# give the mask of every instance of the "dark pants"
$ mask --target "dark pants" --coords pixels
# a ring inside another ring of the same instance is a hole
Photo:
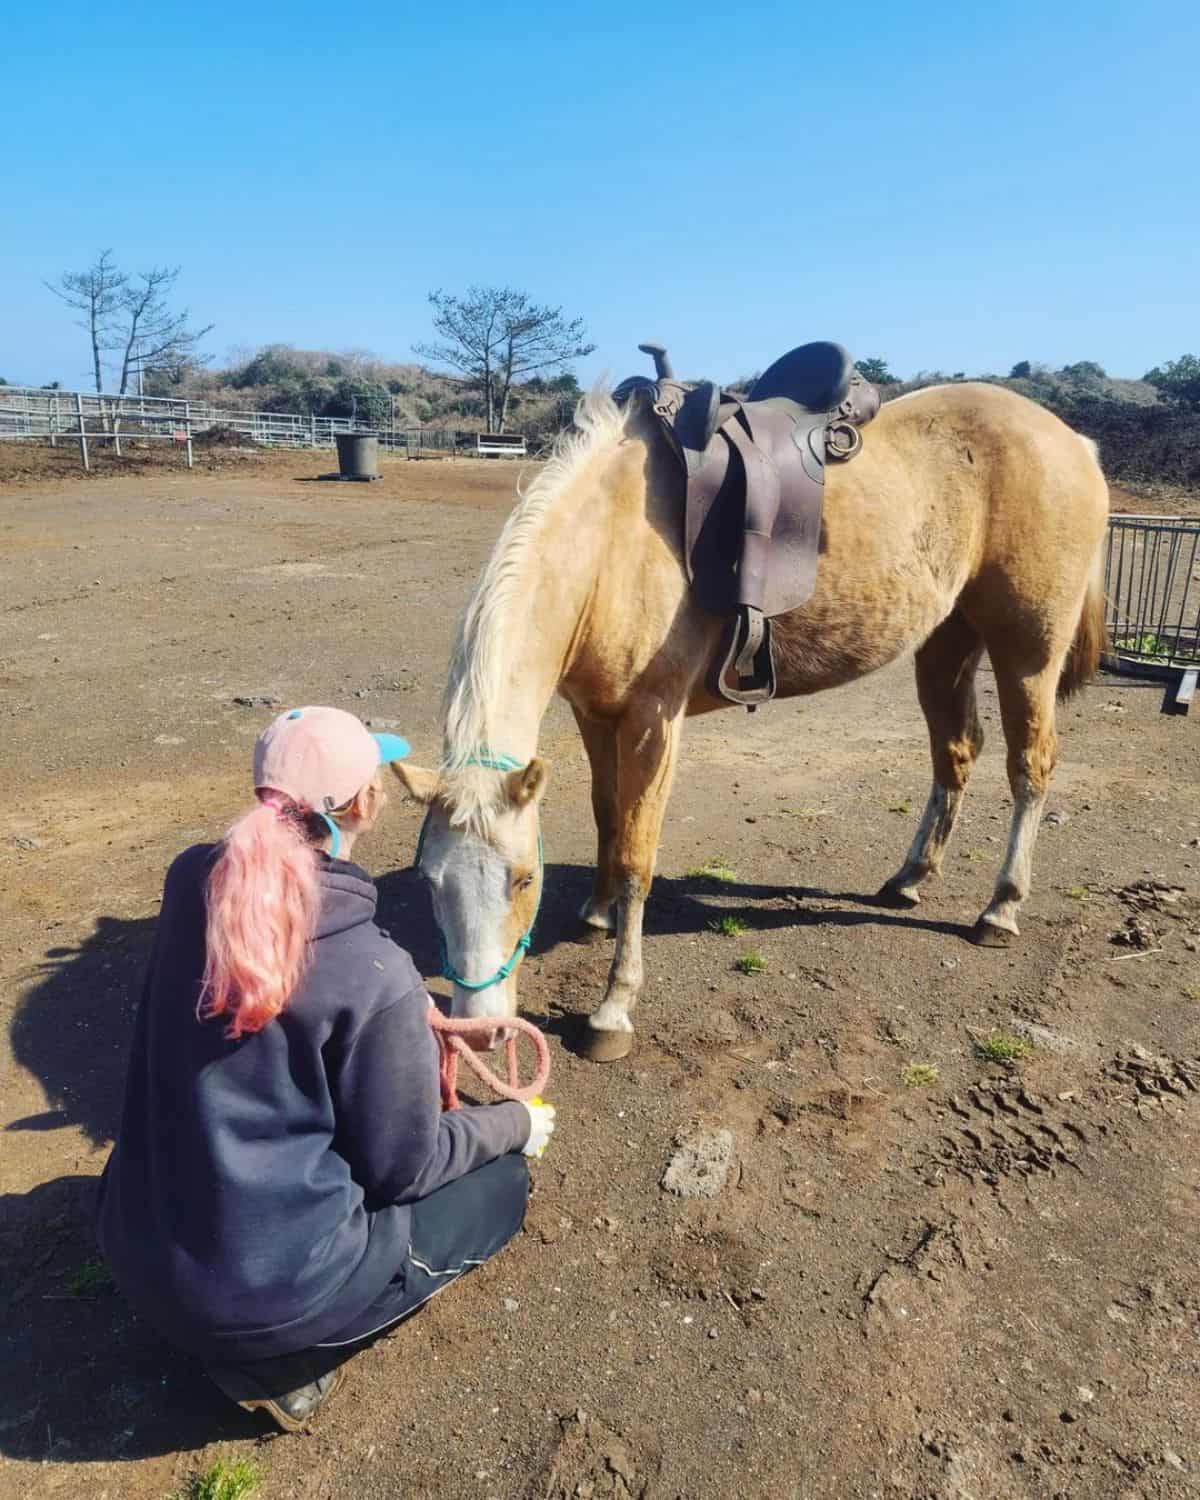
[[[235,1369],[275,1396],[295,1390],[330,1372],[377,1337],[414,1312],[461,1275],[494,1256],[520,1229],[525,1215],[530,1180],[525,1156],[511,1152],[452,1182],[412,1205],[410,1249],[393,1278],[363,1313],[329,1339],[306,1351],[224,1368],[228,1372]]]

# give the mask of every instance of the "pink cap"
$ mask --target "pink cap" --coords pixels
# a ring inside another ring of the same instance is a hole
[[[393,734],[373,734],[351,713],[331,707],[310,706],[282,713],[263,733],[254,746],[254,789],[279,791],[304,808],[323,814],[345,806],[371,779],[379,764],[402,759],[410,752],[407,742]]]

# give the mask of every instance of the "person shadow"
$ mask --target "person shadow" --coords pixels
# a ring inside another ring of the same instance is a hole
[[[0,1194],[0,1276],[6,1311],[0,1330],[0,1454],[17,1461],[61,1463],[120,1462],[195,1450],[217,1439],[251,1437],[263,1431],[263,1423],[234,1406],[208,1381],[197,1363],[167,1346],[150,1327],[134,1317],[114,1287],[99,1256],[92,1227],[97,1178],[76,1171],[50,1177],[27,1190]],[[13,1060],[40,1080],[48,1107],[6,1124],[4,1150],[10,1168],[20,1161],[27,1179],[36,1173],[39,1155],[52,1162],[79,1155],[74,1137],[66,1153],[49,1138],[58,1130],[78,1129],[93,1147],[103,1147],[116,1136],[134,1011],[153,936],[154,920],[101,916],[81,943],[49,949],[32,985],[19,997],[9,1034]]]

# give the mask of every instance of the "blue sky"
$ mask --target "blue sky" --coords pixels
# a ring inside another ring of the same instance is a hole
[[[82,337],[40,283],[110,245],[122,264],[181,263],[180,296],[213,331],[213,354],[273,341],[406,358],[429,333],[427,291],[506,282],[584,318],[598,351],[579,370],[583,378],[642,369],[638,340],[661,338],[684,372],[730,378],[762,367],[791,344],[822,336],[888,360],[897,372],[1006,370],[1016,360],[1094,360],[1128,376],[1200,345],[1200,116],[1195,109],[1200,7],[1168,0],[851,4],[827,10],[796,4],[457,4],[201,3],[57,0],[51,7],[7,7],[0,53],[0,374],[12,381],[83,383],[89,365]]]

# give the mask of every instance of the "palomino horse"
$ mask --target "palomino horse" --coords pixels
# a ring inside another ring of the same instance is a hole
[[[597,1060],[617,1059],[633,1046],[630,1014],[642,985],[642,920],[685,718],[728,705],[705,685],[724,624],[692,601],[681,556],[682,479],[646,417],[596,392],[581,402],[575,433],[563,440],[506,523],[459,627],[443,712],[444,760],[439,771],[395,766],[409,793],[429,806],[418,864],[431,889],[457,1014],[503,1017],[516,1013],[516,974],[540,899],[542,868],[538,810],[547,770],[536,754],[541,720],[556,689],[571,703],[590,761],[598,853],[593,892],[581,915],[590,928],[616,932],[615,951],[603,1001],[588,1020],[586,1051]],[[920,884],[939,869],[982,741],[973,680],[984,649],[995,671],[1014,804],[1010,836],[993,896],[974,929],[979,943],[1004,946],[1017,935],[1017,912],[1030,890],[1032,850],[1056,757],[1055,700],[1078,689],[1096,670],[1104,636],[1101,552],[1109,501],[1094,447],[1043,408],[998,386],[966,383],[927,388],[884,405],[853,464],[829,466],[817,587],[806,605],[774,622],[779,696],[806,695],[849,682],[911,651],[934,762],[931,793],[909,854],[881,894],[896,905],[915,905]]]

